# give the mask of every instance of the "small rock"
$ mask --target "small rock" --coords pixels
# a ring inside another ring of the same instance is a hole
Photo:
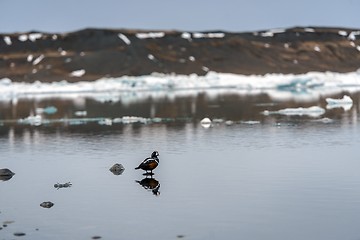
[[[49,201],[45,202],[44,202],[40,204],[41,207],[46,208],[50,208],[54,206],[54,203],[53,203]]]
[[[103,237],[99,236],[93,236],[92,239],[101,239]]]
[[[125,169],[122,164],[117,163],[113,165],[109,170],[115,175],[121,175],[124,171]]]
[[[16,232],[15,231],[14,236],[25,236],[26,234],[22,232]]]
[[[0,180],[5,181],[6,181],[12,178],[15,174],[16,173],[14,173],[10,170],[6,168],[2,169],[0,169]]]

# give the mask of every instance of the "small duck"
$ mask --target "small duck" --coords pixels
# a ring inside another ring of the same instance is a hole
[[[152,174],[152,171],[158,166],[159,162],[159,157],[158,159],[159,153],[156,151],[154,151],[151,155],[151,157],[147,158],[140,163],[139,166],[134,169],[141,169],[146,171],[146,174],[149,170],[151,173],[149,174]]]

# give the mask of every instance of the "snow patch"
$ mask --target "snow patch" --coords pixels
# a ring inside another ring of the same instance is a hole
[[[225,37],[225,33],[201,33],[197,32],[192,34],[193,38],[223,38]]]
[[[24,34],[22,36],[21,34],[18,38],[19,41],[24,42],[28,40],[28,36]]]
[[[164,32],[150,32],[146,33],[138,33],[137,32],[136,37],[140,39],[157,38],[162,38],[166,35],[165,34]]]
[[[339,33],[338,34],[341,36],[348,36],[348,35],[347,31],[341,30],[337,32]]]
[[[43,35],[44,34],[38,33],[31,33],[30,35],[29,33],[28,39],[33,42],[35,42],[37,39],[41,39]]]
[[[119,33],[118,36],[124,43],[125,41],[125,44],[130,45],[131,43],[131,42],[127,36],[121,33]]]
[[[4,42],[8,45],[12,45],[12,42],[10,37],[8,36],[4,36],[3,38]]]
[[[70,73],[70,76],[75,77],[81,77],[82,76],[87,72],[83,69],[79,69],[81,70],[76,70]]]
[[[43,54],[41,55],[33,61],[33,65],[37,65],[38,64],[44,59],[44,55]]]

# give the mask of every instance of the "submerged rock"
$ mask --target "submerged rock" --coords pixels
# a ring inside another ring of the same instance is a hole
[[[115,175],[121,175],[124,171],[125,169],[122,164],[117,163],[113,165],[109,170]]]
[[[22,232],[16,232],[15,231],[14,236],[25,236],[26,234]]]
[[[53,203],[49,201],[45,202],[44,202],[40,204],[41,207],[46,208],[50,208],[54,206],[54,203]]]
[[[54,184],[54,188],[60,189],[61,188],[68,188],[72,186],[72,183],[70,182],[69,182],[62,184],[58,183]]]
[[[6,168],[4,169],[0,169],[0,180],[5,181],[6,181],[12,178],[15,174],[16,173],[14,173],[10,170]]]

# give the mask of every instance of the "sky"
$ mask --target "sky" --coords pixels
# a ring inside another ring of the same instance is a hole
[[[261,0],[157,0],[65,0],[58,1],[47,0],[0,0],[0,33],[26,32],[31,30],[49,32],[68,32],[90,27],[103,28],[118,28],[153,30],[205,31],[218,30],[237,32],[263,30],[275,28],[283,28],[297,26],[316,26],[360,28],[360,1],[356,0],[275,0],[271,1]]]

